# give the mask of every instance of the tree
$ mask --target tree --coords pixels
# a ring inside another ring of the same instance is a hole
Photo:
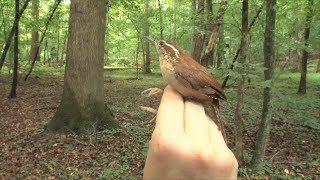
[[[219,30],[222,24],[224,19],[224,15],[226,11],[227,7],[227,0],[222,0],[216,16],[213,21],[213,24],[211,28],[211,34],[205,50],[203,57],[201,58],[201,62],[208,62],[211,57],[212,59],[212,56],[214,52],[218,36]]]
[[[112,113],[104,102],[104,94],[103,85],[104,79],[103,70],[104,48],[106,24],[106,14],[107,2],[104,0],[97,0],[93,1],[89,0],[75,0],[71,2],[68,40],[67,49],[67,60],[62,98],[59,106],[53,118],[48,124],[48,129],[53,131],[64,130],[70,130],[79,133],[84,133],[93,130],[99,130],[107,128],[116,127],[117,123],[114,121]]]
[[[34,68],[35,63],[37,59],[40,59],[36,57],[40,56],[39,55],[40,46],[42,43],[45,37],[48,30],[49,25],[53,17],[53,15],[54,15],[62,0],[56,0],[54,5],[53,10],[47,20],[45,24],[45,28],[43,33],[42,34],[39,42],[35,48],[35,53],[33,57],[33,59],[31,59],[31,65],[29,70],[26,75],[24,79],[26,81],[31,74]]]
[[[299,94],[306,94],[306,88],[307,78],[306,80],[307,72],[307,68],[309,53],[307,48],[309,47],[310,26],[311,24],[312,16],[313,0],[308,0],[307,11],[305,26],[304,37],[304,42],[305,48],[304,46],[303,52],[301,64],[301,74],[299,86],[298,91]]]
[[[18,22],[15,24],[14,33],[14,61],[13,74],[13,78],[11,90],[9,96],[9,98],[16,98],[16,91],[18,80],[18,72],[19,54],[19,19],[18,21],[19,15],[19,0],[15,0],[15,22]]]
[[[149,42],[145,37],[144,39],[144,50],[145,68],[145,72],[146,74],[150,74],[151,72],[151,63],[150,46]],[[144,36],[147,37],[149,37],[150,32],[149,15],[149,0],[145,0],[144,9],[145,7],[145,15]]]
[[[247,50],[249,34],[248,17],[248,8],[249,10],[248,0],[243,0],[242,5],[242,31],[241,46],[239,63],[241,64],[239,68],[238,67],[238,72],[240,76],[238,83],[237,90],[237,100],[235,112],[235,120],[236,124],[235,133],[235,150],[236,148],[235,154],[240,165],[243,163],[243,159],[244,139],[244,133],[245,127],[242,116],[244,104],[244,87],[246,75],[244,74],[246,73],[244,69],[245,67],[246,58],[247,54]]]
[[[217,44],[217,56],[216,67],[219,69],[221,66],[222,62],[224,62],[225,56],[225,49],[226,45],[224,39],[224,29],[223,24],[220,29],[219,36],[218,34],[219,38]]]
[[[249,33],[251,29],[255,23],[259,16],[263,8],[264,4],[262,4],[256,13],[256,14],[251,22],[249,26]],[[234,66],[234,64],[237,60],[239,56],[241,49],[242,47],[240,42],[240,45],[236,52],[234,57],[232,63],[229,68],[231,70],[233,70]],[[222,87],[225,88],[230,77],[229,73],[225,78],[222,84]]]
[[[29,56],[30,60],[37,59],[38,61],[39,57],[39,56],[36,58],[38,42],[39,42],[39,36],[38,27],[36,27],[36,23],[37,25],[39,21],[39,0],[32,0],[32,11],[33,25],[31,41],[30,55]]]
[[[263,92],[263,103],[261,119],[256,141],[254,152],[252,160],[252,167],[257,171],[261,166],[265,153],[266,146],[269,138],[270,128],[270,124],[269,105],[271,98],[271,88],[268,82],[271,82],[273,77],[274,62],[275,52],[274,48],[275,40],[275,30],[276,8],[276,0],[266,0],[266,18],[265,22],[266,22],[265,28],[264,39],[264,65],[265,71],[264,69],[265,86]]]
[[[16,28],[23,13],[27,7],[30,1],[31,0],[25,0],[23,6],[22,4],[22,8],[19,11],[17,18],[15,18],[15,19],[10,32],[6,40],[6,42],[2,53],[0,59],[0,72],[2,68],[5,61],[6,56],[11,44],[12,38],[14,35],[16,30],[14,29]]]
[[[194,12],[194,20],[195,28],[193,36],[193,50],[192,55],[193,59],[194,59],[200,62],[200,59],[204,44],[205,36],[205,35],[203,32],[205,29],[204,13],[205,7],[205,1],[203,0],[194,0],[194,6],[193,4]]]

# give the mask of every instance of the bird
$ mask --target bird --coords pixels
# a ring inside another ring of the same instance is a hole
[[[217,125],[222,134],[226,141],[226,136],[222,119],[220,115],[219,106],[219,100],[226,100],[226,96],[222,87],[218,81],[211,75],[207,69],[200,64],[182,49],[173,43],[169,43],[164,40],[155,40],[149,37],[147,37],[155,46],[159,57],[160,65],[161,72],[164,79],[170,86],[182,95],[185,100],[191,100],[200,103],[204,105],[208,105],[212,107],[215,118],[212,118]]]

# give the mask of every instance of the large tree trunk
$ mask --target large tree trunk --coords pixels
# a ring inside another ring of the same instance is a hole
[[[37,59],[36,56],[38,43],[39,41],[39,36],[38,27],[33,27],[32,31],[31,44],[30,52],[29,56],[29,60],[32,60],[36,58],[37,60],[39,60],[39,55]],[[39,0],[32,0],[32,16],[34,24],[35,25],[39,23]]]
[[[145,38],[144,42],[144,46],[145,64],[145,72],[146,74],[150,74],[151,72],[151,63],[150,46],[149,41]],[[150,26],[149,21],[149,0],[145,0],[145,18],[144,35],[145,37],[149,37]]]
[[[308,0],[308,8],[307,12],[305,28],[304,37],[304,42],[305,46],[303,50],[303,54],[301,64],[301,75],[298,92],[300,94],[306,94],[307,69],[307,65],[308,61],[309,53],[307,49],[309,45],[310,28],[312,17],[313,0]]]
[[[193,3],[195,3],[194,6],[194,19],[195,31],[193,35],[193,50],[192,55],[193,59],[194,59],[200,62],[200,59],[204,44],[205,36],[205,34],[203,33],[205,29],[204,12],[205,8],[205,1],[203,0],[198,0]]]
[[[107,4],[105,0],[73,0],[71,3],[67,49],[67,60],[63,93],[60,105],[54,116],[48,125],[48,129],[53,131],[62,130],[70,130],[79,133],[85,133],[94,130],[100,130],[117,126],[114,120],[111,112],[104,102],[104,90],[103,86],[104,78],[103,64],[104,50],[106,15],[106,10]]]
[[[9,96],[9,98],[16,98],[16,92],[18,80],[18,74],[19,50],[19,21],[18,21],[19,15],[19,0],[15,0],[15,21],[17,21],[18,23],[16,24],[14,34],[14,63],[13,74],[13,78],[11,90]]]
[[[248,0],[243,0],[242,5],[242,30],[241,47],[239,63],[242,65],[238,68],[238,74],[239,72],[240,76],[238,83],[237,92],[237,100],[235,112],[235,122],[236,126],[235,131],[235,150],[236,148],[235,154],[240,165],[243,164],[244,135],[244,132],[245,128],[242,115],[243,111],[244,103],[244,87],[246,75],[245,66],[246,58],[247,54],[248,38],[249,33],[248,20]]]
[[[275,52],[274,48],[275,40],[275,30],[276,8],[276,0],[266,0],[266,22],[264,38],[264,64],[265,72],[264,70],[265,81],[272,81],[273,75],[274,64]],[[256,141],[254,152],[252,160],[252,167],[256,170],[260,169],[263,159],[264,159],[265,151],[269,137],[270,129],[270,124],[269,105],[271,98],[271,87],[265,86],[263,93],[263,103],[261,119]]]
[[[31,0],[25,0],[24,4],[23,4],[21,9],[19,11],[18,16],[15,20],[13,24],[10,32],[6,40],[6,42],[2,53],[0,59],[0,72],[2,68],[5,60],[6,56],[11,44],[12,38],[13,37],[15,32],[15,28],[19,22],[20,19],[24,11],[27,7],[30,1]]]

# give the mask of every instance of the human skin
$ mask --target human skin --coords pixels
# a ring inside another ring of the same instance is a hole
[[[169,86],[164,91],[158,111],[156,122],[156,126],[149,144],[149,149],[144,169],[143,178],[145,180],[196,180],[229,179],[237,179],[237,174],[238,164],[234,155],[227,146],[222,135],[217,126],[205,113],[204,107],[200,104],[188,101],[184,102],[180,94]]]

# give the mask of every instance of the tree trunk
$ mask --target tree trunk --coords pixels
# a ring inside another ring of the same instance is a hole
[[[38,61],[39,57],[37,59],[36,57],[37,49],[39,38],[39,36],[38,27],[35,27],[35,25],[38,25],[39,21],[39,0],[32,0],[32,11],[33,25],[31,41],[31,46],[30,50],[29,59],[30,61],[36,58]]]
[[[162,10],[163,12],[162,8],[162,4],[161,0],[157,0],[159,12],[159,16],[160,30],[160,38],[163,39],[164,38],[163,33],[163,29],[164,31],[163,26],[163,15]]]
[[[6,57],[6,55],[9,49],[11,44],[12,38],[14,36],[15,32],[15,28],[19,22],[20,19],[24,11],[27,7],[30,1],[31,0],[25,0],[25,1],[22,7],[19,11],[18,16],[15,20],[13,24],[10,32],[7,39],[6,40],[5,46],[1,55],[0,60],[0,72],[2,68]]]
[[[6,41],[7,33],[7,18],[5,17],[4,6],[1,1],[0,7],[1,5],[0,9],[1,7],[1,13],[3,20],[2,18],[2,23],[1,27],[3,28],[3,40],[1,44],[5,44],[3,43]],[[2,45],[1,46],[2,49]]]
[[[211,34],[205,50],[204,56],[201,59],[202,62],[207,62],[212,56],[214,52],[216,44],[216,41],[218,37],[218,33],[221,26],[223,22],[225,11],[226,13],[227,5],[227,0],[222,0],[218,11],[216,16],[213,21],[213,24],[211,30]]]
[[[259,16],[263,8],[264,4],[262,4],[259,9],[256,13],[255,17],[252,20],[249,26],[249,33],[251,29],[255,23]],[[234,66],[234,64],[238,58],[240,53],[241,47],[241,42],[240,45],[238,49],[237,50],[232,62],[231,66],[228,68],[231,70],[233,70]],[[224,80],[222,84],[222,87],[225,88],[230,77],[229,73]]]
[[[145,72],[146,74],[150,74],[151,72],[151,63],[150,46],[149,41],[145,38],[144,42],[145,60]],[[144,35],[145,37],[149,37],[150,26],[149,23],[149,0],[145,0],[145,18]]]
[[[203,48],[205,37],[204,31],[205,29],[204,13],[205,7],[205,1],[203,0],[197,0],[195,6],[196,9],[193,11],[195,11],[194,18],[195,31],[193,35],[193,50],[192,55],[193,59],[194,59],[200,62],[200,59]]]
[[[307,69],[307,65],[308,61],[309,53],[307,49],[309,46],[310,27],[312,16],[313,0],[308,0],[308,6],[306,20],[304,36],[304,42],[305,46],[303,50],[303,54],[301,64],[301,74],[299,86],[298,91],[299,94],[306,94]]]
[[[244,103],[244,87],[246,75],[246,73],[244,69],[246,60],[247,52],[249,28],[248,25],[248,0],[243,0],[242,5],[242,30],[241,47],[239,63],[241,64],[239,68],[238,67],[238,72],[240,75],[240,77],[237,88],[237,100],[235,112],[235,122],[236,126],[235,131],[235,150],[236,148],[235,154],[240,165],[242,165],[244,161],[243,157],[244,143],[244,134],[245,128],[242,115],[243,111]]]
[[[45,37],[50,23],[58,7],[62,0],[57,0],[55,4],[52,12],[46,22],[44,31],[41,36],[40,41],[37,46],[36,48],[36,52],[34,57],[35,58],[31,60],[32,62],[29,70],[26,75],[24,79],[26,81],[29,76],[30,76],[32,72],[36,61],[39,55],[40,46],[42,43]]]
[[[217,46],[218,50],[217,48],[217,57],[216,66],[219,70],[223,61],[224,63],[225,57],[225,47],[226,45],[224,39],[224,29],[223,24],[220,29],[219,36],[218,34],[219,38]]]
[[[44,49],[43,52],[43,62],[45,65],[46,61],[50,67],[50,61],[49,60],[47,61],[46,57],[47,59],[47,54],[48,42],[48,38],[46,34],[45,47],[42,49]]]
[[[320,73],[320,59],[319,59],[317,64],[316,73]]]
[[[118,125],[114,120],[111,112],[104,102],[104,77],[103,64],[105,35],[106,13],[107,4],[105,0],[73,0],[71,3],[68,40],[67,49],[67,61],[64,82],[64,86],[63,93],[60,105],[53,118],[47,126],[49,130],[57,131],[60,130],[70,130],[76,133],[85,133],[93,131],[116,127]]]
[[[211,30],[212,30],[213,24],[212,20],[214,16],[213,15],[213,9],[212,0],[206,0],[206,9],[207,13],[206,24],[207,24],[206,31],[209,32],[205,34],[205,44],[208,44]],[[205,60],[201,62],[203,66],[207,67],[213,65],[214,63],[215,52],[217,52],[218,51],[214,51],[211,55],[211,56],[206,59]]]
[[[11,90],[9,96],[9,98],[16,98],[16,92],[18,80],[18,71],[19,53],[19,23],[17,23],[15,27],[14,36],[14,61],[13,74],[13,78]],[[19,16],[19,0],[15,0],[15,21],[20,22],[17,20]]]
[[[58,9],[56,15],[56,16],[58,20],[56,21],[58,21],[57,30],[56,29],[57,35],[57,43],[56,58],[56,63],[59,64],[60,46],[60,17]]]
[[[266,21],[264,39],[264,67],[267,69],[264,71],[265,81],[272,81],[273,75],[275,51],[274,48],[275,30],[276,8],[276,0],[266,0]],[[265,151],[269,137],[270,129],[270,124],[269,105],[271,98],[271,87],[265,85],[263,93],[263,103],[261,119],[256,141],[254,152],[252,160],[252,166],[254,170],[259,170],[261,166],[263,159],[264,159]]]

